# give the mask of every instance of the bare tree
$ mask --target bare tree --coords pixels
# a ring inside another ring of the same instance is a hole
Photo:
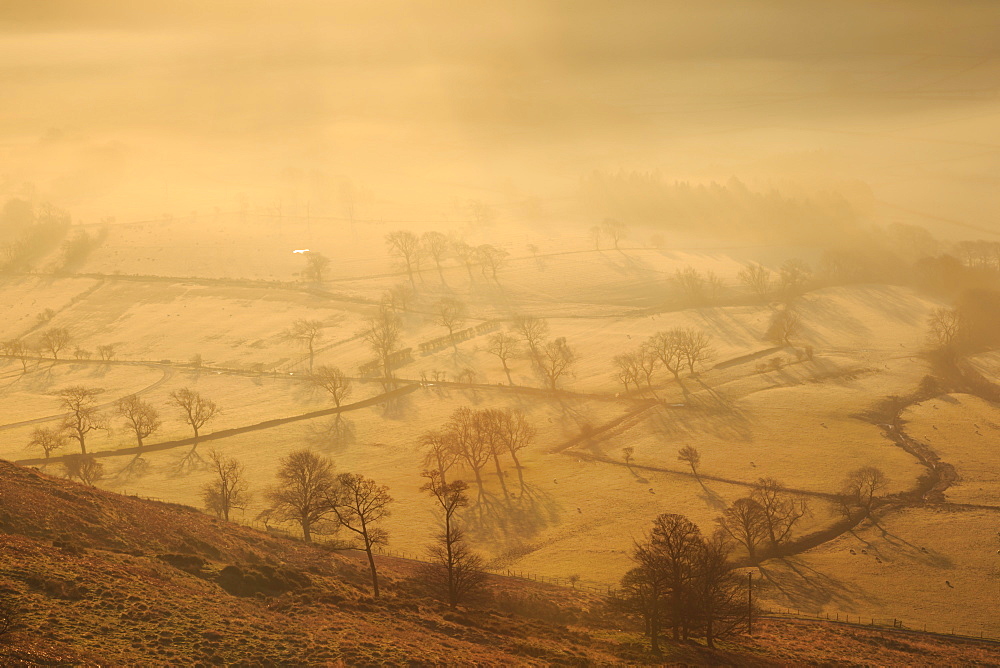
[[[377,484],[376,481],[358,474],[344,473],[337,476],[337,483],[328,498],[329,505],[340,525],[357,535],[361,540],[369,562],[374,597],[379,598],[379,582],[372,547],[386,544],[388,540],[387,530],[374,526],[390,515],[389,504],[393,501],[386,486]]]
[[[487,351],[498,358],[501,362],[509,384],[513,385],[509,368],[508,361],[519,354],[518,340],[509,334],[501,331],[492,335],[488,341],[487,347]]]
[[[63,457],[63,464],[66,476],[72,478],[76,478],[85,484],[91,486],[96,486],[97,483],[104,478],[104,466],[93,455],[83,454],[73,454]]]
[[[680,346],[680,353],[691,374],[695,373],[696,366],[708,362],[713,356],[710,336],[702,331],[691,329],[685,329],[680,331],[678,342]]]
[[[476,411],[464,406],[455,410],[448,422],[446,429],[451,435],[456,451],[474,475],[481,496],[483,492],[482,470],[492,456],[492,451],[489,439],[489,428],[484,411]]]
[[[89,388],[82,386],[73,386],[61,390],[58,394],[63,408],[69,412],[62,418],[61,429],[68,431],[71,437],[78,441],[83,455],[87,455],[86,444],[86,437],[92,431],[106,428],[106,422],[99,413],[96,398],[105,392],[103,388]]]
[[[559,337],[545,344],[541,349],[536,362],[547,381],[551,390],[555,391],[561,378],[566,375],[570,374],[570,370],[576,359],[575,355],[564,337]]]
[[[393,353],[397,350],[399,340],[401,325],[399,317],[389,309],[380,308],[378,314],[368,320],[367,326],[362,335],[383,367],[383,376],[388,382],[392,377],[391,361]]]
[[[707,288],[707,280],[702,274],[692,267],[688,266],[684,268],[676,270],[673,277],[673,281],[680,291],[685,297],[688,304],[697,305],[705,303]]]
[[[115,359],[117,346],[114,344],[105,344],[97,346],[97,351],[101,360],[108,361]]]
[[[450,342],[457,353],[457,347],[454,337],[454,330],[461,325],[464,320],[466,312],[465,305],[454,298],[444,297],[435,305],[435,322],[448,330]]]
[[[928,317],[929,335],[932,343],[944,348],[952,347],[958,340],[961,330],[961,316],[958,309],[939,307],[934,309]]]
[[[179,408],[184,421],[192,427],[195,439],[199,438],[199,430],[208,422],[216,417],[221,412],[216,403],[204,397],[199,393],[186,387],[172,392],[170,396],[170,403]]]
[[[22,363],[22,372],[26,374],[28,361],[30,359],[31,349],[26,343],[18,339],[13,339],[3,342],[3,349],[5,354],[16,358]]]
[[[682,632],[687,630],[687,618],[686,611],[689,601],[688,593],[690,584],[695,575],[695,567],[701,542],[701,533],[699,528],[684,516],[675,514],[663,514],[655,518],[647,546],[638,554],[640,562],[650,570],[660,570],[657,576],[663,583],[668,605],[668,618],[672,628],[674,640],[679,640]]]
[[[777,344],[791,345],[790,341],[791,337],[797,334],[800,328],[800,321],[798,315],[787,307],[773,312],[766,335],[767,340]]]
[[[381,303],[396,311],[406,311],[412,302],[414,297],[414,290],[412,285],[404,282],[395,285],[388,290],[383,296]]]
[[[841,495],[845,502],[851,506],[858,507],[863,511],[866,517],[870,517],[877,498],[888,486],[889,480],[882,470],[873,466],[866,466],[854,470],[849,473],[842,487]]]
[[[447,473],[458,461],[461,456],[456,446],[454,434],[449,431],[431,431],[422,435],[421,444],[425,450],[423,465],[428,469],[439,472],[442,481],[446,481]]]
[[[691,586],[695,611],[708,647],[715,647],[715,640],[739,629],[746,620],[745,593],[730,556],[732,552],[732,543],[724,532],[718,531],[703,541],[697,556]]]
[[[335,406],[339,408],[344,400],[349,397],[352,391],[352,381],[337,367],[321,365],[311,377],[310,380],[315,386],[327,392],[335,402]]]
[[[498,271],[501,269],[509,255],[508,251],[497,248],[489,244],[484,244],[477,247],[476,252],[477,257],[482,264],[484,276],[487,269],[494,280],[498,280]]]
[[[512,322],[512,329],[521,335],[529,349],[532,357],[537,358],[539,354],[539,349],[542,343],[548,334],[549,330],[547,321],[544,319],[530,316],[515,316]]]
[[[739,272],[738,276],[741,282],[746,286],[748,290],[759,298],[763,300],[770,294],[771,290],[772,274],[771,270],[758,263],[753,263],[746,266]]]
[[[518,458],[517,453],[527,448],[536,436],[536,430],[528,422],[522,410],[506,408],[495,411],[493,417],[493,435],[498,444],[506,448],[512,458],[522,486],[524,485],[522,470],[523,468]]]
[[[133,394],[122,398],[117,403],[118,413],[124,418],[128,427],[136,436],[139,449],[143,447],[143,439],[155,432],[162,425],[157,410],[150,404]]]
[[[452,243],[452,249],[456,256],[466,267],[470,280],[474,279],[472,271],[472,266],[477,262],[477,254],[476,249],[463,240],[458,240]]]
[[[698,476],[698,468],[700,464],[700,452],[693,446],[688,445],[683,447],[678,450],[678,461],[687,463],[696,477]]]
[[[667,370],[671,372],[676,380],[680,381],[680,372],[685,362],[684,346],[685,330],[678,328],[657,332],[648,339],[647,344],[649,349],[654,352],[656,356]]]
[[[278,485],[267,492],[274,516],[286,521],[294,521],[300,525],[305,543],[311,542],[313,533],[320,530],[323,522],[332,511],[328,501],[334,492],[336,481],[333,462],[328,458],[319,456],[307,450],[299,450],[281,459],[277,475]]]
[[[323,332],[323,323],[318,320],[297,319],[293,324],[288,334],[289,338],[299,341],[307,348],[309,357],[309,369],[311,374],[313,367],[314,355],[316,342],[322,338]]]
[[[615,377],[623,384],[626,394],[629,390],[629,384],[633,383],[638,391],[640,388],[639,381],[639,377],[641,373],[638,354],[635,350],[634,351],[617,355],[613,358],[613,363],[615,367]]]
[[[321,253],[310,251],[303,254],[307,265],[303,271],[303,276],[307,281],[322,282],[330,263],[330,259]]]
[[[627,446],[622,449],[623,458],[626,464],[626,466],[630,466],[632,459],[633,461],[635,448],[634,446]]]
[[[40,448],[44,453],[46,460],[50,457],[51,453],[66,446],[67,437],[63,431],[56,429],[51,429],[39,427],[35,427],[32,432],[31,438],[28,444],[31,447]]]
[[[624,223],[613,219],[606,219],[602,225],[603,232],[612,240],[615,250],[619,250],[619,242],[627,236],[627,228]]]
[[[459,524],[457,514],[460,509],[468,505],[467,484],[462,480],[446,483],[438,471],[427,471],[423,474],[429,480],[420,488],[434,498],[441,510],[442,531],[429,551],[432,561],[436,567],[427,572],[433,582],[441,574],[449,605],[453,608],[485,584],[484,560],[469,548],[464,532]]]
[[[54,359],[58,359],[58,353],[72,342],[72,337],[68,329],[64,327],[46,329],[41,335],[40,345],[43,350],[48,350],[52,355]]]
[[[641,374],[654,397],[657,397],[652,385],[652,377],[660,361],[657,351],[647,342],[641,345],[635,353],[635,362],[637,367],[637,371]]]
[[[782,484],[773,478],[759,478],[750,498],[760,506],[767,531],[767,537],[772,545],[777,545],[787,540],[794,527],[808,512],[806,500],[797,498],[788,492]]]
[[[757,546],[768,537],[768,531],[765,513],[759,503],[750,498],[744,497],[736,500],[726,509],[718,520],[721,527],[727,534],[745,546],[751,559],[756,563],[757,557]]]
[[[443,279],[443,275],[441,263],[446,257],[451,247],[451,243],[446,235],[436,231],[427,231],[422,236],[423,247],[425,251],[434,261],[440,277]]]
[[[411,285],[414,281],[413,274],[413,267],[418,258],[420,250],[420,243],[418,237],[411,232],[402,230],[391,232],[385,237],[390,253],[403,259],[410,279]]]
[[[233,509],[244,510],[250,499],[249,486],[245,476],[245,466],[235,458],[226,456],[213,449],[209,454],[209,466],[214,474],[213,479],[203,487],[202,496],[206,508],[226,521],[230,521],[230,515]]]

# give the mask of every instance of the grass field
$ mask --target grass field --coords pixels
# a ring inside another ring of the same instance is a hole
[[[926,344],[926,317],[939,302],[907,288],[871,284],[817,288],[792,301],[802,324],[788,346],[764,340],[776,303],[756,304],[736,290],[738,269],[750,259],[776,264],[790,256],[813,258],[810,248],[700,248],[595,250],[583,234],[566,229],[475,229],[456,224],[450,231],[507,248],[511,255],[497,282],[450,259],[439,273],[428,259],[414,281],[416,296],[403,318],[401,345],[415,352],[395,373],[404,380],[454,379],[471,368],[477,388],[436,383],[386,403],[201,443],[157,452],[103,457],[108,489],[200,506],[207,452],[215,448],[244,462],[254,497],[239,519],[252,522],[263,509],[279,458],[305,446],[334,459],[339,471],[358,471],[388,485],[394,498],[390,548],[419,554],[437,530],[429,501],[422,494],[420,434],[441,426],[456,407],[508,406],[523,409],[539,435],[522,457],[524,486],[508,460],[502,481],[488,465],[484,492],[465,515],[478,544],[502,568],[613,585],[630,565],[629,552],[658,513],[685,513],[709,533],[722,509],[762,476],[775,477],[810,503],[799,533],[823,529],[837,518],[829,500],[852,469],[873,464],[888,473],[888,494],[914,489],[926,469],[873,422],[870,411],[888,396],[907,396],[932,371],[920,355]],[[116,226],[82,270],[103,277],[5,277],[0,337],[36,340],[43,327],[68,327],[82,349],[114,342],[120,363],[31,361],[27,374],[13,358],[0,367],[0,456],[17,460],[39,455],[25,450],[34,421],[59,415],[58,390],[75,383],[105,387],[104,402],[138,391],[160,410],[164,425],[150,442],[187,438],[191,433],[168,403],[170,391],[189,386],[218,402],[223,411],[206,431],[236,428],[326,408],[331,403],[302,381],[309,364],[304,346],[286,335],[295,319],[317,319],[325,326],[313,363],[338,365],[351,375],[373,356],[359,334],[384,291],[408,278],[382,248],[383,225],[325,228],[294,220],[281,227],[251,220],[241,238],[222,238],[230,220],[219,218]],[[806,610],[887,616],[904,605],[926,622],[952,615],[970,624],[990,606],[980,592],[942,596],[933,582],[972,583],[996,565],[984,550],[995,531],[996,510],[922,507],[896,510],[881,523],[891,534],[869,524],[797,556],[765,564],[765,599]],[[956,468],[962,481],[945,492],[948,502],[997,506],[1000,492],[993,447],[1000,418],[996,407],[969,395],[944,395],[911,407],[902,415],[908,433]],[[470,304],[462,328],[495,319],[502,328],[517,313],[547,318],[551,337],[565,336],[577,359],[559,395],[537,391],[545,385],[523,353],[510,362],[512,389],[498,360],[487,352],[488,332],[423,355],[417,346],[447,333],[431,314],[443,296]],[[613,376],[613,356],[636,348],[655,331],[690,326],[710,335],[714,354],[700,372],[677,381],[661,368],[651,387],[627,392]],[[668,277],[688,265],[718,272],[729,292],[720,305],[684,309]],[[333,259],[327,281],[315,286],[298,281],[301,259],[290,250],[313,246]],[[93,435],[90,450],[115,450],[135,443],[116,417],[111,430]],[[880,548],[885,569],[847,557],[865,542]],[[697,477],[677,457],[678,448],[692,444],[702,454]],[[351,402],[381,393],[381,385],[356,383]],[[892,533],[931,551],[916,554]],[[42,326],[36,316],[49,307],[56,314]],[[201,370],[187,364],[197,354],[205,361]],[[624,447],[634,447],[634,461],[624,462]],[[976,361],[986,371],[995,362],[986,356]]]

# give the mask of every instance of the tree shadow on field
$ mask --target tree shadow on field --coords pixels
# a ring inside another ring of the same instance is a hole
[[[469,531],[478,539],[500,545],[509,545],[531,537],[550,525],[558,523],[560,515],[560,507],[552,497],[537,487],[525,482],[509,495],[501,496],[485,491],[470,504],[464,514],[464,518]]]
[[[353,422],[339,413],[334,418],[320,423],[314,422],[309,424],[305,439],[308,443],[321,449],[336,452],[342,451],[348,446],[356,442],[356,430]]]
[[[931,551],[926,548],[915,545],[893,533],[883,524],[884,518],[880,521],[872,519],[872,529],[880,531],[880,538],[884,541],[884,545],[869,542],[866,549],[872,554],[890,562],[900,558],[921,563],[931,567],[942,569],[951,569],[955,566],[949,558],[935,551]]]
[[[717,510],[724,510],[728,505],[724,498],[714,491],[707,487],[702,479],[696,475],[696,477],[701,487],[701,492],[699,496],[705,504]]]
[[[739,408],[735,400],[713,390],[709,393],[688,394],[683,408],[667,412],[662,406],[649,415],[653,432],[675,440],[708,434],[723,440],[734,441],[753,442],[752,420],[747,412]]]
[[[196,471],[203,470],[209,467],[207,463],[198,451],[198,443],[194,443],[191,448],[178,459],[172,468],[173,473],[172,477],[184,476]]]
[[[408,394],[396,396],[387,398],[378,405],[378,410],[380,415],[383,419],[394,420],[401,420],[405,419],[412,414],[413,404],[412,397]]]
[[[141,453],[138,453],[116,473],[114,477],[121,482],[129,482],[143,477],[149,473],[149,462],[143,457]]]
[[[821,572],[793,556],[774,560],[758,566],[761,575],[766,583],[762,593],[770,598],[783,599],[785,606],[798,610],[815,613],[819,612],[824,606],[831,605],[848,612],[856,612],[860,603],[871,605],[872,599],[856,586]]]

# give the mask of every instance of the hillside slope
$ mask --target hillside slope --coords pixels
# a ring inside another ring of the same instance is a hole
[[[496,577],[481,605],[455,612],[426,596],[412,562],[380,558],[388,595],[378,602],[368,597],[364,566],[354,553],[332,551],[215,520],[191,508],[115,495],[0,461],[0,595],[20,609],[22,628],[0,646],[3,665],[411,665],[415,664],[564,665],[655,662],[638,634],[611,628],[626,622],[608,619],[599,598],[573,590]],[[815,643],[791,642],[803,629],[774,621],[762,623],[760,637],[712,651],[692,644],[668,648],[669,660],[698,665],[784,665],[854,656],[884,665],[954,664],[1000,664],[987,645],[962,645],[925,637],[884,639],[879,632],[851,631],[815,624],[808,626]]]

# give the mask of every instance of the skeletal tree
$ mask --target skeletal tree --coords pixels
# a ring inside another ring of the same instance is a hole
[[[575,362],[576,358],[565,337],[560,337],[546,343],[541,349],[535,362],[548,382],[549,388],[553,391],[557,390],[558,382],[562,377],[571,373],[570,369]]]
[[[798,315],[787,307],[774,312],[771,318],[768,329],[766,333],[766,338],[770,341],[777,344],[791,345],[790,338],[798,333],[800,326],[800,321]]]
[[[310,251],[303,254],[307,265],[303,271],[303,277],[307,280],[313,281],[318,283],[323,281],[327,269],[330,263],[330,259],[322,254],[314,251]]]
[[[26,343],[18,339],[13,339],[4,342],[3,347],[5,354],[16,358],[22,363],[22,374],[27,372],[28,359],[30,359],[31,349]]]
[[[368,558],[374,598],[378,598],[380,593],[378,576],[372,547],[387,544],[389,535],[385,529],[374,526],[390,515],[389,505],[393,500],[388,491],[388,487],[360,474],[344,473],[337,476],[337,484],[332,488],[328,497],[328,504],[340,525],[357,535],[361,540]]]
[[[772,545],[777,545],[787,540],[794,527],[808,512],[808,507],[805,499],[799,499],[790,494],[780,482],[773,478],[765,477],[758,480],[750,496],[761,508],[768,539]]]
[[[320,320],[296,319],[289,330],[288,337],[298,341],[307,348],[309,357],[309,369],[311,374],[313,367],[314,355],[316,342],[322,338],[323,332],[323,324]]]
[[[655,391],[653,388],[651,379],[660,361],[657,351],[648,342],[641,345],[635,352],[635,361],[638,373],[644,378],[651,393],[656,397]]]
[[[630,466],[631,461],[633,460],[634,456],[635,446],[627,446],[622,449],[623,458],[626,464],[626,466]]]
[[[521,335],[527,345],[532,357],[537,358],[539,353],[539,348],[548,334],[549,330],[547,320],[528,315],[514,316],[512,323],[512,329]]]
[[[615,250],[619,250],[619,242],[627,236],[627,228],[624,223],[613,219],[606,219],[602,225],[603,232],[612,240]]]
[[[673,282],[684,295],[690,304],[700,304],[704,302],[706,294],[707,284],[707,278],[691,266],[681,269],[676,270],[673,277]]]
[[[454,330],[461,325],[464,320],[466,312],[465,305],[454,298],[446,297],[438,301],[435,307],[434,315],[436,324],[443,326],[448,330],[449,340],[457,353],[457,345],[454,339]]]
[[[456,256],[466,267],[470,280],[474,279],[472,271],[472,266],[477,262],[477,253],[475,248],[463,240],[457,240],[452,243],[452,250]]]
[[[333,400],[337,408],[341,407],[342,402],[352,393],[352,381],[337,367],[321,365],[311,377],[310,379],[314,386],[327,392]]]
[[[647,345],[667,370],[671,372],[676,380],[680,381],[680,372],[685,362],[684,347],[684,330],[679,327],[669,330],[657,332],[647,340]]]
[[[213,419],[220,413],[220,409],[214,401],[204,398],[200,393],[186,387],[172,392],[170,396],[170,403],[179,409],[183,420],[192,427],[195,440],[199,438],[199,430],[208,422]]]
[[[429,480],[420,489],[433,497],[441,511],[442,531],[428,551],[435,568],[429,569],[427,573],[432,582],[439,580],[446,592],[449,605],[453,608],[485,584],[484,560],[471,550],[458,520],[458,511],[468,505],[467,484],[460,480],[447,483],[438,471],[430,470],[422,474]]]
[[[623,383],[626,394],[629,390],[629,384],[631,383],[635,385],[637,392],[640,388],[639,379],[641,373],[637,350],[617,355],[613,358],[613,362],[615,369],[615,377]]]
[[[202,490],[202,497],[206,508],[228,522],[233,509],[244,510],[250,499],[248,482],[245,477],[245,466],[235,458],[226,456],[214,449],[209,454],[209,466],[214,475],[211,481],[205,484]]]
[[[303,540],[307,543],[311,542],[313,532],[319,532],[323,522],[333,511],[328,501],[334,490],[336,479],[332,460],[315,454],[308,450],[299,450],[281,459],[279,468],[276,475],[278,484],[267,492],[267,496],[271,503],[272,515],[285,521],[293,521],[299,524],[303,533]]]
[[[489,428],[482,411],[476,411],[464,406],[453,411],[445,429],[452,435],[455,450],[473,473],[481,496],[483,492],[482,468],[488,463],[492,455],[489,439]]]
[[[366,328],[363,332],[363,337],[379,361],[383,369],[383,376],[387,382],[392,378],[391,362],[393,353],[397,350],[399,340],[401,325],[399,317],[389,309],[380,308],[378,314],[368,320]]]
[[[116,350],[117,346],[114,344],[97,345],[97,352],[101,360],[106,361],[110,361],[114,359],[116,355]]]
[[[143,448],[143,439],[155,432],[161,425],[158,412],[152,405],[144,401],[135,394],[120,398],[116,406],[119,414],[125,419],[127,427],[136,435],[138,447]]]
[[[82,386],[72,386],[62,390],[58,393],[62,407],[69,412],[62,418],[61,429],[67,431],[79,444],[83,455],[87,455],[86,444],[87,435],[94,430],[106,428],[106,422],[100,414],[96,401],[97,397],[104,393],[104,388],[90,388]]]
[[[695,576],[696,563],[702,542],[700,529],[686,517],[676,514],[661,514],[655,519],[646,547],[637,555],[641,564],[645,565],[648,570],[659,570],[666,593],[668,614],[674,640],[679,640],[682,630],[687,631],[687,618],[686,611],[689,601],[689,584]]]
[[[401,230],[389,233],[385,238],[386,243],[389,248],[390,253],[403,259],[411,284],[414,282],[413,273],[413,269],[414,263],[418,261],[418,255],[420,251],[420,242],[418,237],[411,232]]]
[[[736,500],[726,509],[718,520],[720,526],[724,531],[747,549],[750,559],[756,563],[757,559],[757,546],[768,537],[768,530],[765,512],[758,502],[748,497],[744,497]]]
[[[494,334],[489,338],[487,345],[487,352],[497,357],[501,362],[509,384],[513,385],[508,364],[508,360],[517,356],[520,352],[517,339],[509,334],[501,331]]]
[[[771,280],[772,274],[771,270],[758,263],[751,263],[743,268],[738,274],[739,279],[747,288],[750,291],[762,300],[767,297],[771,290]]]
[[[841,490],[841,496],[846,505],[858,507],[864,511],[865,517],[870,517],[878,495],[888,487],[889,479],[881,469],[873,466],[865,466],[851,471],[847,476]]]
[[[488,268],[493,279],[498,281],[498,271],[504,264],[509,255],[508,251],[497,248],[489,244],[484,244],[477,247],[476,252],[477,258],[481,262],[484,276]]]
[[[456,446],[454,434],[449,431],[432,431],[424,433],[419,441],[425,450],[423,464],[426,470],[433,470],[439,473],[442,481],[446,481],[447,473],[458,461],[461,456]]]
[[[58,353],[72,342],[72,336],[67,328],[63,327],[58,327],[45,330],[41,335],[40,341],[40,345],[43,350],[48,350],[52,355],[54,359],[58,360]]]
[[[65,433],[58,429],[35,427],[32,432],[31,438],[28,443],[29,447],[33,447],[41,449],[44,453],[46,460],[50,457],[51,453],[61,448],[65,447],[67,438]]]
[[[696,365],[704,363],[710,360],[713,354],[710,336],[704,332],[692,329],[681,330],[678,342],[680,346],[680,353],[691,374],[695,373],[695,369]]]
[[[512,458],[522,489],[524,488],[523,468],[516,454],[529,446],[536,434],[536,429],[529,424],[522,410],[506,408],[493,411],[491,428],[493,446],[505,448]]]
[[[423,249],[434,261],[440,277],[443,279],[443,275],[441,263],[446,257],[451,247],[451,242],[445,234],[435,231],[429,231],[422,234]]]
[[[732,544],[725,532],[718,531],[703,540],[696,558],[694,573],[690,586],[696,614],[708,647],[715,647],[716,638],[732,633],[742,626],[747,617],[742,580],[737,573],[735,564],[730,560]]]
[[[929,335],[931,342],[942,348],[950,348],[957,342],[961,331],[961,315],[958,309],[939,307],[932,310],[928,318]]]
[[[683,447],[678,450],[678,461],[687,463],[690,467],[694,475],[698,478],[698,469],[700,462],[700,452],[693,446],[688,445]]]
[[[381,303],[396,311],[406,311],[412,302],[414,295],[414,290],[412,285],[404,282],[395,285],[385,292],[382,298]]]

